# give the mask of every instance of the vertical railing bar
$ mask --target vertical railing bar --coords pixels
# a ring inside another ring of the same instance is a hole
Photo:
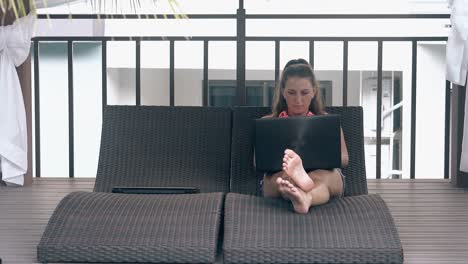
[[[174,40],[170,40],[170,76],[169,81],[170,85],[169,90],[170,88],[170,106],[174,106],[174,96],[175,98],[174,87],[174,64]]]
[[[40,178],[41,176],[41,151],[40,144],[41,140],[40,133],[40,93],[39,86],[40,88],[39,81],[39,42],[35,39],[33,43],[34,55],[34,93],[35,129],[35,177]]]
[[[68,130],[69,134],[69,178],[74,178],[74,113],[73,109],[74,109],[73,97],[74,92],[73,81],[73,41],[69,40],[67,49],[68,53],[68,112],[69,126]]]
[[[376,178],[381,180],[381,142],[382,142],[381,138],[382,116],[382,73],[383,49],[383,45],[382,41],[378,41],[378,60],[377,83],[377,125],[376,130],[377,134],[376,143]]]
[[[417,41],[413,40],[412,43],[412,82],[411,87],[412,85],[411,104],[411,136],[410,143],[411,147],[410,154],[410,178],[415,180],[415,164],[416,134],[416,103],[417,69]]]
[[[279,77],[280,59],[280,42],[281,41],[277,40],[275,42],[275,86],[279,85],[278,84]]]
[[[208,74],[209,70],[209,63],[208,65],[209,59],[209,44],[208,40],[204,40],[203,45],[204,43],[204,53],[203,72],[203,95],[202,102],[203,106],[208,106],[208,86],[209,78]]]
[[[236,81],[237,85],[236,94],[236,105],[246,105],[246,87],[245,83],[246,75],[246,64],[245,60],[246,60],[245,56],[246,52],[246,33],[245,29],[246,21],[246,12],[243,6],[243,1],[241,0],[239,2],[239,9],[237,9],[237,50],[236,73]]]
[[[314,53],[315,46],[314,43],[315,45],[314,41],[309,41],[309,63],[314,70],[314,55],[315,51]]]
[[[102,112],[104,115],[104,109],[107,105],[107,42],[108,41],[104,40],[100,43],[102,43],[102,51],[101,49],[102,55],[101,67],[102,75]]]
[[[347,106],[348,98],[348,42],[346,39],[343,43],[343,93],[342,104],[343,106]]]
[[[136,89],[135,93],[136,101],[136,105],[139,106],[141,105],[141,41],[137,39],[135,43],[136,45]]]
[[[450,120],[451,98],[451,82],[446,80],[445,99],[445,134],[444,141],[445,139],[444,146],[444,179],[449,179],[449,165],[450,159],[449,161],[450,141]]]

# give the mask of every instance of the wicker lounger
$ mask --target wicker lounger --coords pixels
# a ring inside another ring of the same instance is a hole
[[[114,262],[187,263],[209,263],[214,261],[218,237],[223,193],[167,195],[160,195],[156,198],[152,195],[75,192],[65,197],[59,204],[48,225],[45,233],[38,247],[38,255],[41,262]]]
[[[231,109],[211,109],[195,107],[153,107],[109,106],[105,110],[98,170],[94,192],[76,192],[65,197],[60,203],[51,217],[38,247],[38,260],[42,262],[106,262],[110,263],[127,262],[174,263],[211,263],[215,261],[222,210],[223,196],[229,189],[231,125]],[[172,195],[138,195],[109,193],[113,186],[191,186],[201,188],[202,194]]]
[[[347,197],[316,208],[304,217],[291,212],[288,202],[257,197],[260,176],[252,170],[252,118],[262,116],[269,111],[265,108],[236,108],[232,118],[230,109],[190,107],[107,107],[104,120],[99,166],[94,193],[79,192],[70,194],[60,203],[51,218],[38,247],[38,259],[42,262],[93,262],[206,263],[214,262],[217,248],[221,243],[219,233],[222,217],[223,193],[233,191],[226,198],[224,222],[224,262],[229,263],[345,263],[355,261],[365,263],[402,262],[403,256],[398,235],[385,203],[377,196],[367,196],[367,190],[363,155],[362,108],[328,108],[329,113],[343,111],[343,126],[350,156],[350,166],[343,171],[347,176]],[[195,186],[208,194],[176,195],[134,195],[109,193],[112,186]],[[231,117],[234,125],[231,142]],[[278,241],[274,234],[284,234]],[[275,225],[282,222],[293,223],[289,225]]]
[[[241,194],[229,193],[225,203],[224,239],[223,250],[225,263],[403,263],[403,253],[401,243],[391,215],[384,201],[377,195],[367,195],[363,142],[362,107],[327,107],[327,112],[341,114],[343,128],[350,158],[349,167],[343,170],[346,176],[346,197],[311,209],[308,215],[293,214],[290,203],[277,199],[255,197],[260,187],[259,182],[262,176],[254,171],[252,160],[253,119],[263,115],[269,110],[258,108],[241,107],[234,109],[233,130],[231,180],[231,191]]]

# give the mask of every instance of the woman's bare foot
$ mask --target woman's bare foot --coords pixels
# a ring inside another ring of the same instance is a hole
[[[286,173],[294,182],[301,190],[307,193],[314,187],[314,182],[309,176],[304,169],[302,163],[300,156],[290,149],[286,149],[285,154],[283,158],[283,169]]]
[[[296,187],[290,182],[279,177],[277,180],[278,188],[279,191],[284,198],[291,201],[294,207],[294,211],[300,214],[304,214],[308,213],[310,206],[312,202],[311,200],[312,198],[300,189]]]

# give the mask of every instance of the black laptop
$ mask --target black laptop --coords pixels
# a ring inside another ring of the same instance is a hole
[[[285,149],[291,149],[300,155],[305,170],[340,168],[341,164],[340,115],[329,114],[327,115],[319,115],[307,117],[271,118],[255,119],[255,156],[256,170],[260,172],[274,172],[282,170],[283,157]]]

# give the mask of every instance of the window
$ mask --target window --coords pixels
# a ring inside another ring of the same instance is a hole
[[[208,84],[208,106],[231,106],[235,104],[236,96],[236,86],[237,88],[236,80],[210,80]],[[249,106],[271,106],[275,86],[274,81],[270,80],[265,81],[257,80],[246,80],[247,99],[246,97],[248,107]]]
[[[236,96],[236,80],[210,80],[208,84],[208,106],[216,106],[220,107],[225,106],[231,106],[235,104]],[[274,80],[246,80],[246,86],[247,96],[246,100],[248,106],[272,106],[275,84]],[[321,90],[323,101],[329,107],[332,103],[332,81],[320,81],[319,86]]]

